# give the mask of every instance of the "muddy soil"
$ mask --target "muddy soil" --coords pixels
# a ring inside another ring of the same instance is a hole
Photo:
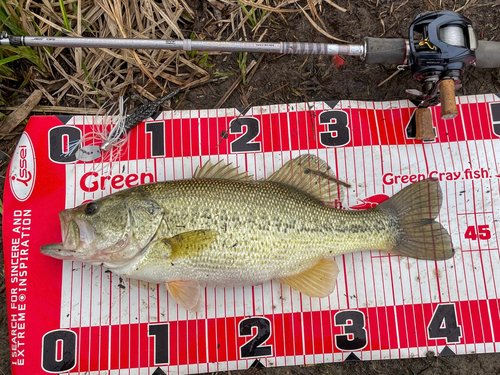
[[[378,85],[396,71],[396,66],[386,65],[367,65],[358,58],[344,57],[345,65],[336,67],[330,57],[264,55],[254,73],[247,76],[246,84],[238,86],[221,107],[245,107],[249,105],[264,105],[307,101],[345,99],[375,101],[405,99],[405,89],[420,87],[413,80],[409,71],[401,72],[380,87]],[[319,15],[331,35],[353,43],[361,43],[364,36],[379,37],[407,37],[409,25],[415,16],[423,11],[442,9],[453,10],[465,6],[461,13],[472,20],[479,38],[500,41],[500,5],[487,1],[429,1],[400,0],[395,2],[384,0],[351,1],[337,0],[337,4],[348,10],[344,13],[323,2],[322,10],[318,9]],[[303,367],[250,370],[247,373],[274,374],[469,374],[500,374],[500,354],[488,354],[402,360],[340,363]],[[210,59],[212,73],[221,72],[236,73],[221,83],[213,83],[193,89],[177,96],[176,109],[197,109],[214,108],[239,76],[238,53]],[[291,41],[332,42],[312,27],[309,21],[300,13],[288,14],[275,18],[279,22],[266,24],[259,33],[268,28],[263,41]],[[479,94],[500,92],[500,69],[483,70],[471,68],[464,74],[462,94]],[[1,258],[2,266],[0,276],[0,375],[10,374],[5,285],[2,254]],[[10,156],[19,138],[18,134],[10,141],[0,140],[0,151]],[[5,182],[7,166],[4,162],[0,171],[0,175]],[[246,61],[257,60],[262,56],[250,53]],[[185,30],[185,36],[189,37],[191,30]],[[138,94],[131,92],[132,101]],[[14,130],[19,134],[23,127]]]

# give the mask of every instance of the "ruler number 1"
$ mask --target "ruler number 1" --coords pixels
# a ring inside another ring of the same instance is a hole
[[[151,133],[151,157],[161,157],[165,156],[165,124],[162,120],[162,122],[156,122],[146,123],[146,133]]]
[[[154,336],[154,365],[163,365],[169,363],[169,323],[161,323],[159,324],[150,324],[148,327],[148,337]]]

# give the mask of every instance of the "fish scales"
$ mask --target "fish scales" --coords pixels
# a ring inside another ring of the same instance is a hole
[[[386,250],[394,241],[394,220],[383,212],[374,210],[369,213],[333,209],[295,189],[274,183],[246,183],[221,180],[188,180],[143,186],[143,191],[164,208],[165,229],[162,237],[173,237],[181,233],[202,229],[212,230],[219,234],[214,242],[203,251],[197,252],[188,257],[181,257],[172,265],[168,263],[163,254],[152,252],[145,253],[140,266],[147,267],[152,264],[161,264],[157,269],[158,275],[142,276],[152,282],[193,278],[210,283],[227,284],[257,283],[274,278],[287,276],[310,268],[322,258],[360,250]]]

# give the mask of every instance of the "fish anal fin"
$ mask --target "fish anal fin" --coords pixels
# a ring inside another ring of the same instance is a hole
[[[201,307],[201,298],[200,285],[198,281],[194,280],[181,280],[177,281],[167,282],[167,289],[170,294],[177,304],[188,310],[193,311],[198,311]]]
[[[349,185],[338,180],[334,176],[330,175],[330,168],[325,161],[311,154],[306,154],[295,158],[284,164],[285,165],[266,179],[266,181],[278,183],[292,187],[305,193],[328,205],[333,206],[332,202],[340,198],[342,187],[349,187]]]
[[[301,273],[283,278],[277,280],[287,284],[291,287],[308,296],[322,298],[326,297],[332,293],[335,287],[337,278],[339,271],[337,264],[334,260],[325,258],[321,260],[313,267]]]
[[[206,250],[215,240],[219,234],[217,231],[207,230],[196,230],[182,233],[167,239],[162,240],[171,246],[172,252],[171,250],[170,258],[186,257],[194,253]]]
[[[232,164],[227,164],[222,160],[215,164],[214,165],[209,159],[200,169],[198,166],[193,176],[194,179],[217,179],[222,180],[245,181],[251,181],[253,177],[246,172],[239,173],[237,167],[234,168]]]

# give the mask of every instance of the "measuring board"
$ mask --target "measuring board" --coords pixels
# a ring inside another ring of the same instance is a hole
[[[185,374],[250,368],[254,365],[275,366],[311,364],[354,359],[368,360],[425,356],[430,350],[438,355],[500,352],[500,255],[497,231],[500,224],[500,98],[493,94],[457,98],[460,115],[453,120],[440,121],[440,107],[432,107],[437,140],[425,143],[411,137],[411,117],[416,108],[409,101],[377,102],[343,101],[264,106],[245,110],[231,109],[160,112],[133,130],[121,158],[113,163],[82,163],[65,154],[69,146],[103,122],[92,117],[31,117],[13,157],[5,187],[3,229],[13,374],[53,373],[104,374]],[[290,159],[309,152],[327,161],[335,176],[351,185],[341,203],[344,209],[370,209],[411,183],[429,177],[439,178],[444,197],[438,221],[449,230],[456,250],[455,258],[445,261],[424,261],[367,251],[335,257],[340,270],[335,290],[328,298],[309,298],[277,281],[239,287],[208,287],[202,290],[203,310],[191,313],[176,305],[164,286],[120,278],[102,267],[45,257],[39,251],[41,245],[62,241],[58,212],[128,187],[158,181],[191,178],[197,166],[224,159],[260,179],[270,175]]]

